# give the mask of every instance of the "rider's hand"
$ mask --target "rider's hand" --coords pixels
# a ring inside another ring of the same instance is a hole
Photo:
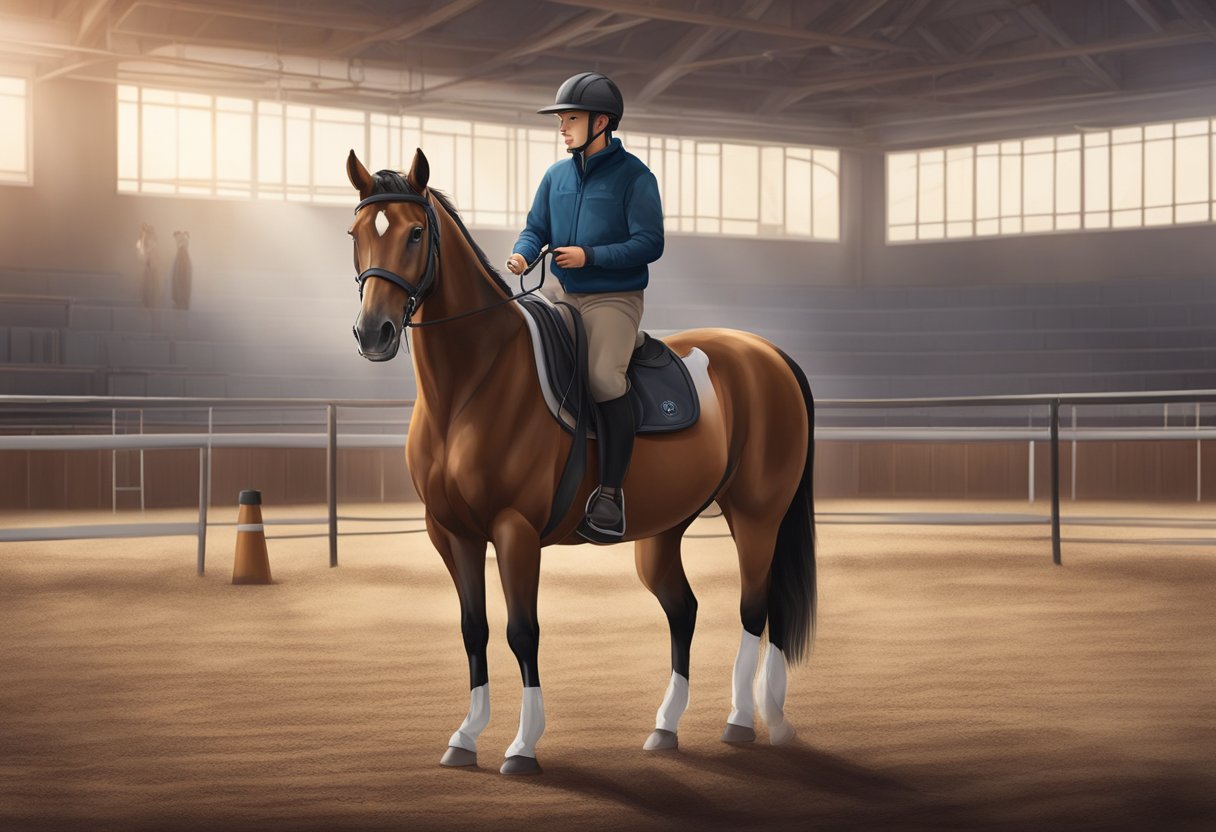
[[[517,275],[523,272],[527,265],[525,258],[520,253],[513,253],[507,261],[506,266],[508,270]]]
[[[579,246],[569,246],[554,249],[554,260],[556,264],[564,269],[582,268],[586,262],[586,256],[584,250]]]

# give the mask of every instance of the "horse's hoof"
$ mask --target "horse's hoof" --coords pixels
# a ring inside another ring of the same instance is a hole
[[[750,743],[755,741],[756,737],[754,728],[728,723],[721,737],[722,742],[735,744]]]
[[[466,749],[454,746],[449,746],[441,759],[440,764],[446,767],[453,767],[476,766],[477,762],[477,753]]]
[[[529,775],[540,774],[542,770],[535,758],[521,755],[517,755],[506,758],[500,770],[501,774],[516,775]]]
[[[661,729],[655,729],[645,742],[643,747],[645,751],[672,750],[678,749],[678,740],[677,735],[673,732]]]
[[[774,746],[784,745],[792,740],[795,736],[796,732],[792,725],[787,721],[783,720],[778,726],[769,726],[769,732],[770,744]]]

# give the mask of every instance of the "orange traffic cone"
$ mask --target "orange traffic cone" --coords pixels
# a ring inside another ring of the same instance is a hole
[[[240,491],[236,549],[232,584],[268,584],[272,583],[261,511],[261,493],[255,490]]]

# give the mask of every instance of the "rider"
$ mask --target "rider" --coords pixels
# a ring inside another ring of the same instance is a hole
[[[555,103],[536,112],[557,114],[559,131],[572,158],[557,162],[546,171],[506,268],[519,275],[547,244],[554,252],[554,272],[561,286],[547,286],[542,290],[550,300],[567,302],[579,310],[587,330],[589,383],[599,414],[600,484],[589,499],[579,533],[590,541],[605,542],[622,539],[625,531],[623,483],[632,451],[635,425],[626,372],[634,349],[641,345],[640,322],[643,312],[643,292],[649,280],[648,264],[658,260],[664,247],[663,216],[656,177],[641,160],[626,151],[612,134],[623,115],[623,98],[614,81],[598,72],[584,72],[567,79],[557,91]]]

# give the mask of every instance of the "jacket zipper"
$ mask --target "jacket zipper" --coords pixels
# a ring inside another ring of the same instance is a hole
[[[575,245],[578,238],[578,225],[581,212],[581,208],[583,196],[583,180],[581,177],[578,182],[577,191],[576,211],[573,224],[572,237],[567,244],[571,246]]]

